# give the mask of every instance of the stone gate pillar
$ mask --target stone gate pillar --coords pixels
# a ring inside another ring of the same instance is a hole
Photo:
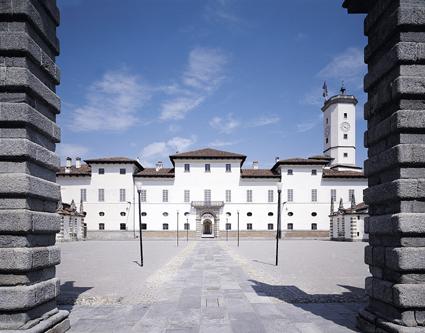
[[[366,280],[366,290],[370,300],[366,308],[358,316],[358,324],[363,332],[425,332],[425,0],[346,0],[343,5],[352,13],[366,13],[364,28],[369,41],[365,51],[365,60],[368,65],[368,73],[365,78],[365,90],[368,94],[368,101],[365,106],[365,118],[368,122],[368,129],[365,135],[365,144],[368,149],[368,159],[365,163],[365,172],[369,180],[369,187],[365,192],[365,200],[369,205],[370,216],[366,224],[366,231],[370,234],[369,244],[365,252],[365,261],[370,267],[371,277]]]
[[[0,332],[65,332],[69,327],[68,313],[57,309],[55,300],[59,292],[59,282],[55,275],[55,267],[60,261],[60,251],[55,245],[55,233],[59,231],[60,217],[55,213],[60,196],[60,189],[56,182],[55,174],[59,166],[59,161],[55,151],[55,145],[60,140],[60,131],[55,122],[56,116],[60,111],[60,101],[55,92],[56,85],[59,84],[59,71],[55,64],[55,58],[59,53],[59,44],[56,34],[56,28],[59,23],[59,13],[55,0],[0,0]]]

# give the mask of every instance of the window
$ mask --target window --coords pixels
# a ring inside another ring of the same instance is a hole
[[[328,124],[328,118],[326,118],[326,124]]]
[[[268,202],[270,203],[274,202],[274,191],[272,190],[268,190]]]
[[[330,142],[329,141],[327,137],[326,139],[326,143]]]
[[[85,202],[87,201],[87,190],[85,189],[80,189],[80,201]]]
[[[231,223],[226,223],[226,230],[231,230]]]
[[[287,171],[287,175],[293,175],[293,170],[292,169],[288,169]]]
[[[252,230],[252,223],[248,223],[247,226],[247,230]]]
[[[313,202],[317,202],[317,189],[312,189],[311,192],[311,201]]]
[[[209,173],[210,171],[211,173],[211,165],[209,164],[205,164],[205,172]]]
[[[287,226],[287,230],[293,230],[293,223],[288,223]]]
[[[343,156],[345,158],[349,157],[348,156],[348,153],[344,153]]]
[[[163,230],[168,230],[169,228],[169,227],[168,223],[164,223],[163,226]]]
[[[184,190],[184,202],[186,203],[190,202],[190,190]]]
[[[98,174],[102,175],[105,174],[105,169],[103,168],[99,168],[98,170]]]
[[[104,230],[105,228],[105,224],[103,223],[99,223],[99,230]]]
[[[348,139],[348,134],[344,134],[343,137],[344,139]]]
[[[120,223],[120,230],[126,230],[126,224],[124,223]]]
[[[268,216],[273,216],[275,214],[272,212],[268,212]]]
[[[105,217],[105,213],[103,212],[99,212],[99,216],[103,217],[104,215]]]
[[[252,212],[248,212],[247,215],[249,217],[253,216],[252,215]]]
[[[126,193],[125,189],[120,189],[120,202],[125,202],[126,200]]]
[[[184,230],[190,230],[190,224],[189,223],[185,223],[184,226]]]
[[[287,201],[289,202],[293,202],[293,196],[294,198],[293,193],[293,189],[288,189],[287,192]]]
[[[104,193],[104,189],[98,189],[98,200],[99,202],[103,202],[105,200]]]
[[[313,212],[312,211],[311,216],[316,217],[317,215],[317,213],[315,212]]]
[[[229,202],[227,203],[231,202],[231,190],[226,190],[225,193],[225,198],[226,202]]]
[[[336,189],[331,189],[331,201],[334,202],[336,201]]]
[[[252,190],[247,190],[247,202],[252,202]]]
[[[163,215],[165,217],[169,216],[168,212],[163,212],[162,216]]]
[[[274,227],[273,223],[269,223],[268,226],[268,230],[273,230],[274,228]]]
[[[126,217],[126,212],[120,212],[120,216],[124,217],[125,215]]]
[[[168,190],[163,190],[162,193],[162,202],[168,202]]]
[[[147,224],[146,223],[142,223],[141,226],[142,226],[142,230],[147,230]]]
[[[354,189],[349,189],[349,200],[351,201],[352,200],[355,193]]]
[[[311,175],[315,175],[313,176],[317,175],[317,170],[316,169],[312,169],[311,171]]]
[[[293,212],[288,212],[288,216],[292,217],[294,214]]]
[[[120,173],[121,175],[125,175],[126,173],[126,169],[124,168],[120,168]]]
[[[190,172],[190,164],[184,164],[184,172]]]
[[[147,190],[141,190],[141,202],[146,202],[147,200]]]
[[[141,216],[145,216],[143,217],[147,216],[147,213],[146,212],[142,212],[141,215]]]
[[[231,164],[226,164],[226,172],[231,172]]]
[[[312,223],[311,226],[311,230],[317,230],[317,224],[316,223]]]
[[[207,189],[205,190],[204,191],[204,201],[207,202],[211,202],[211,190]]]
[[[347,119],[348,117],[347,113],[344,113],[344,119]]]

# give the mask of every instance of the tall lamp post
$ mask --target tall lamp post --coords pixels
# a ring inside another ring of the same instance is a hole
[[[228,241],[228,229],[229,231],[228,224],[228,219],[226,216],[226,241]]]
[[[278,202],[277,221],[276,241],[276,258],[275,265],[278,266],[278,256],[279,240],[281,237],[281,201],[282,183],[280,182],[277,183],[278,197]]]
[[[239,248],[239,235],[240,237],[239,232],[240,228],[239,227],[239,217],[240,213],[238,209],[237,214],[237,245]]]
[[[136,183],[136,185],[138,194],[138,198],[139,216],[139,233],[140,251],[140,266],[143,267],[143,249],[142,234],[142,230],[141,211],[141,195],[142,185],[140,182]]]
[[[186,237],[188,243],[188,236],[189,230],[189,226],[188,217],[186,220]]]
[[[176,236],[177,248],[179,245],[179,212],[177,209],[177,229]]]

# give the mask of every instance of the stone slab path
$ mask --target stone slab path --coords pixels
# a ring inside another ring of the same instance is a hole
[[[362,305],[357,303],[287,303],[272,292],[264,293],[258,290],[258,281],[252,281],[243,269],[217,241],[200,241],[187,254],[172,278],[157,286],[154,304],[110,305],[91,306],[77,305],[71,308],[71,332],[164,332],[169,333],[176,332],[226,332],[238,333],[287,332],[307,333],[314,332],[357,332],[355,328],[355,315]]]

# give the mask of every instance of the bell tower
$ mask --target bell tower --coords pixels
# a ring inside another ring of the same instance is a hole
[[[354,96],[350,95],[346,95],[346,90],[343,85],[339,94],[330,98],[325,100],[324,106],[322,107],[323,117],[324,148],[323,152],[324,154],[333,158],[331,166],[356,166],[356,106],[358,102]]]

